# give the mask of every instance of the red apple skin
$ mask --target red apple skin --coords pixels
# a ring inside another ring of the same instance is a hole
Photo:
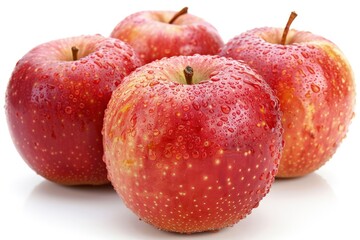
[[[244,61],[261,74],[274,90],[279,99],[282,112],[282,122],[284,129],[284,137],[285,145],[282,156],[277,177],[299,177],[315,171],[328,161],[332,156],[345,136],[349,125],[354,115],[355,91],[354,77],[350,66],[344,55],[335,44],[324,38],[308,32],[293,30],[289,32],[286,45],[279,44],[283,29],[277,28],[261,28],[251,30],[239,35],[228,42],[221,51],[220,55]]]
[[[196,55],[173,57],[156,61],[141,67],[125,78],[123,84],[113,93],[104,117],[103,139],[105,152],[104,157],[112,184],[127,206],[142,220],[162,230],[183,233],[190,233],[217,230],[234,224],[249,214],[253,208],[258,206],[260,200],[268,193],[277,170],[282,148],[282,133],[281,120],[278,102],[271,89],[261,77],[241,62],[215,56],[204,56]],[[187,85],[184,78],[183,69],[189,65],[194,69],[193,85]]]
[[[99,35],[92,36],[82,36],[57,40],[40,45],[29,52],[17,63],[9,82],[6,94],[6,112],[9,129],[13,140],[19,153],[29,166],[40,175],[49,180],[58,183],[68,185],[80,185],[85,184],[96,185],[108,183],[106,167],[102,159],[103,153],[101,129],[102,129],[104,112],[112,92],[124,77],[140,65],[140,61],[131,47],[117,39],[106,38]],[[71,47],[76,45],[79,50],[79,60],[73,62]]]
[[[133,14],[127,17],[116,26],[111,34],[111,37],[117,38],[128,43],[138,52],[140,57],[144,63],[148,63],[154,60],[167,57],[183,55],[206,54],[213,55],[217,54],[224,43],[216,29],[206,21],[196,16],[187,13],[177,18],[173,24],[168,23],[176,13],[172,11],[141,11]]]

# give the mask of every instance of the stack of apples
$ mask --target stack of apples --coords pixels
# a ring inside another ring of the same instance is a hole
[[[216,230],[233,225],[248,215],[268,193],[275,177],[289,178],[303,176],[316,170],[329,160],[345,136],[354,113],[355,95],[354,79],[351,68],[344,55],[334,43],[313,33],[290,29],[290,25],[296,14],[292,13],[285,28],[257,28],[238,35],[225,44],[216,29],[206,21],[188,13],[185,7],[180,11],[145,11],[132,14],[118,24],[108,38],[98,35],[66,38],[39,45],[29,52],[17,63],[9,82],[6,94],[6,112],[10,133],[19,153],[34,171],[48,180],[65,185],[98,185],[111,183],[126,205],[143,220],[162,230],[183,233],[190,233]]]

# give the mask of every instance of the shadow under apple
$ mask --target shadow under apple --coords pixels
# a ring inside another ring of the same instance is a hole
[[[331,226],[335,224],[333,220],[332,216],[336,216],[338,210],[336,196],[331,187],[324,178],[316,173],[312,173],[303,177],[290,179],[276,179],[269,193],[260,203],[258,209],[254,209],[252,214],[235,226],[233,230],[246,237],[252,237],[268,239],[268,236],[283,236],[291,239],[300,239],[308,237],[312,240],[314,236],[308,235],[315,232],[325,234],[322,236],[331,236]],[[316,229],[320,226],[325,226],[324,219],[329,223],[327,229]],[[319,225],[319,221],[323,222]],[[293,235],[293,238],[288,237]]]
[[[65,234],[71,232],[71,236],[116,237],[127,236],[131,239],[212,239],[231,238],[235,235],[245,238],[267,239],[268,235],[285,236],[293,234],[299,236],[306,236],[305,232],[299,233],[304,227],[308,230],[315,227],[318,220],[323,220],[326,213],[330,222],[335,210],[336,195],[326,181],[320,175],[313,173],[301,178],[283,180],[278,178],[273,185],[269,194],[261,202],[259,207],[253,210],[253,213],[232,227],[215,232],[187,235],[182,235],[160,231],[150,225],[140,221],[123,203],[111,185],[95,187],[67,187],[44,181],[34,188],[24,207],[24,215],[29,217],[28,221],[37,221],[38,231],[42,231],[44,226],[58,232],[64,230]]]

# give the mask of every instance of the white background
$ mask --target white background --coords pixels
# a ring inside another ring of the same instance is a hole
[[[277,180],[268,195],[253,213],[233,227],[213,233],[181,235],[162,232],[142,222],[131,212],[127,209],[111,187],[64,187],[51,183],[36,175],[23,161],[12,144],[5,119],[4,108],[5,91],[7,83],[16,62],[33,47],[47,41],[84,34],[100,34],[108,36],[117,23],[129,14],[142,10],[177,10],[185,6],[189,6],[189,12],[205,19],[217,28],[225,41],[251,28],[267,26],[283,27],[291,11],[296,10],[299,15],[293,24],[293,28],[312,32],[330,39],[340,47],[351,63],[356,77],[360,77],[359,42],[359,14],[354,0],[324,1],[309,0],[293,1],[225,1],[183,1],[119,1],[23,1],[13,0],[0,2],[0,100],[1,109],[0,116],[0,239],[180,239],[337,239],[360,239],[358,215],[360,215],[359,178],[360,163],[359,154],[360,119],[357,113],[353,121],[347,137],[331,160],[319,170],[305,177],[291,180]],[[359,103],[355,111],[359,114]]]

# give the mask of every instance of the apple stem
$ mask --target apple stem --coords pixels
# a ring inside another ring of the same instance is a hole
[[[287,23],[284,29],[281,41],[280,43],[283,45],[287,44],[286,43],[286,39],[291,25],[294,20],[297,16],[297,14],[294,10],[290,15]]]
[[[193,68],[189,66],[186,66],[183,72],[184,72],[185,80],[186,78],[186,83],[189,85],[193,84],[192,79],[194,72],[193,73]]]
[[[73,60],[74,61],[78,60],[78,53],[79,49],[75,46],[74,46],[71,48]]]
[[[171,24],[179,17],[182,15],[186,14],[188,10],[188,7],[185,7],[182,9],[174,15],[168,23]]]

